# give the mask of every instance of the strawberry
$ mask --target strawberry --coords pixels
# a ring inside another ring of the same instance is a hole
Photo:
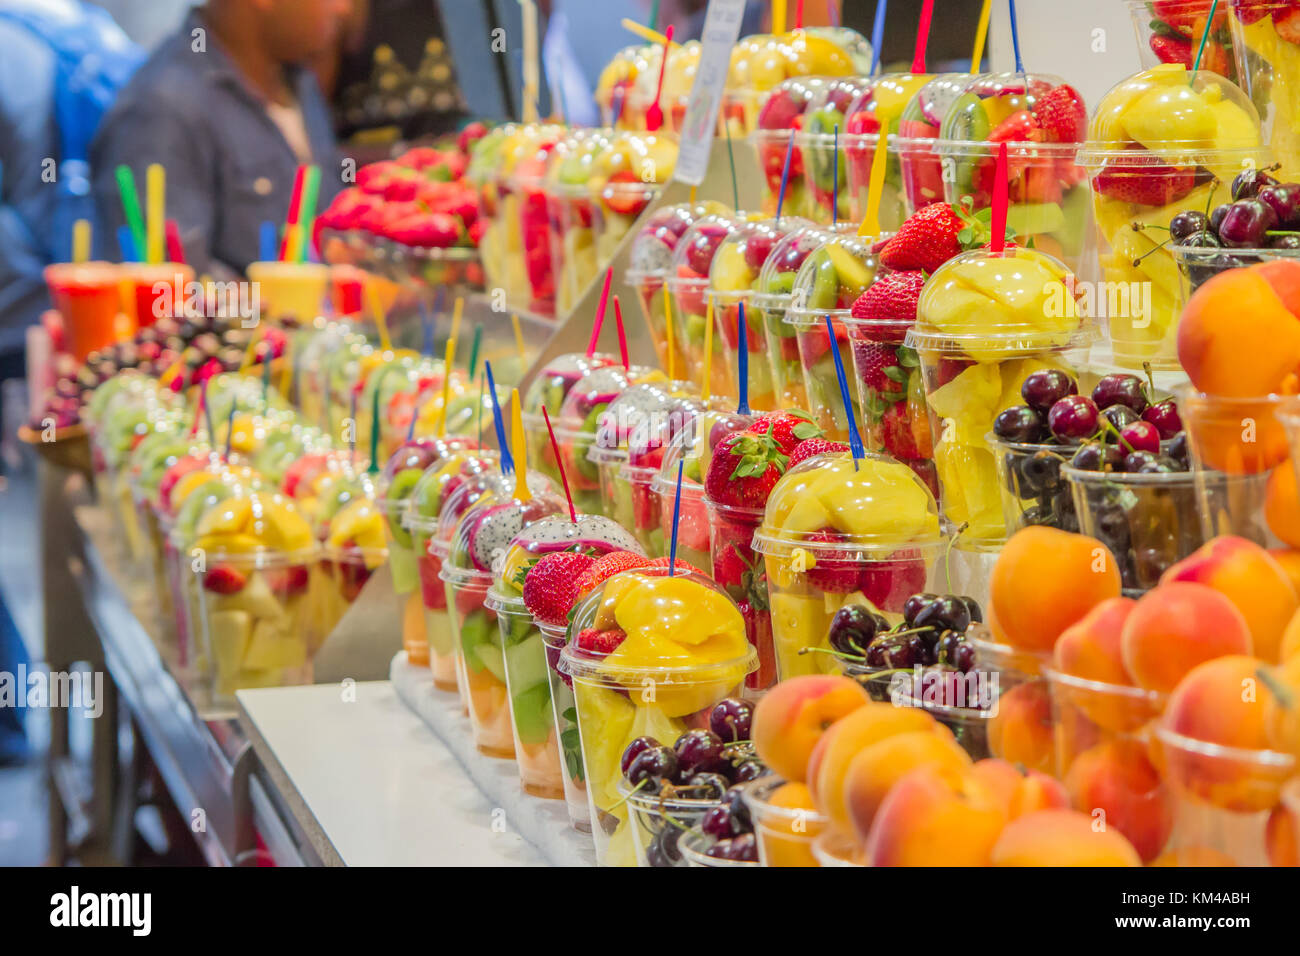
[[[457,588],[454,596],[456,613],[463,619],[476,612],[485,612],[484,603],[486,592],[483,588],[471,585]]]
[[[1174,202],[1189,194],[1195,187],[1196,182],[1194,169],[1187,167],[1174,167],[1164,164],[1155,164],[1141,167],[1141,173],[1135,173],[1131,167],[1119,172],[1111,172],[1104,168],[1094,177],[1093,188],[1107,198],[1136,205],[1163,206]]]
[[[806,459],[822,454],[846,452],[850,450],[849,446],[841,442],[820,438],[813,438],[801,442],[792,452],[787,467],[787,472]]]
[[[1080,95],[1067,83],[1052,88],[1036,100],[1032,108],[1032,117],[1042,132],[1044,139],[1049,142],[1066,143],[1082,142],[1086,137],[1088,120],[1086,107]]]
[[[609,209],[613,212],[631,217],[639,215],[649,202],[650,187],[644,185],[640,177],[631,170],[621,170],[610,176],[608,180],[609,185],[602,191],[602,198]],[[644,186],[643,190],[620,188],[610,188],[617,184],[640,184]]]
[[[945,262],[963,251],[957,237],[966,224],[951,204],[944,202],[936,202],[923,207],[906,220],[881,251],[880,262],[891,270],[921,270],[932,272]]]
[[[538,622],[558,625],[566,622],[570,611],[579,596],[577,582],[596,561],[589,554],[574,552],[554,552],[543,556],[525,572],[522,590],[524,604]]]
[[[1149,47],[1161,63],[1181,64],[1190,68],[1194,60],[1195,53],[1192,45],[1192,41],[1173,34],[1153,33],[1149,41]]]
[[[822,433],[820,428],[807,413],[801,410],[785,410],[764,415],[754,422],[746,431],[751,434],[767,435],[775,441],[783,454],[788,456],[799,443],[810,438],[820,437]]]
[[[884,609],[900,608],[908,596],[923,591],[926,583],[926,568],[921,560],[892,560],[870,563],[861,571],[858,588],[874,606]]]
[[[1274,9],[1272,15],[1274,29],[1280,38],[1292,44],[1300,44],[1300,7],[1291,5],[1284,9]]]
[[[788,458],[771,434],[756,434],[749,431],[730,434],[721,441],[715,450],[705,482],[706,495],[714,501],[728,506],[759,509],[763,508],[772,489],[785,472]]]
[[[856,342],[854,348],[854,359],[859,375],[866,387],[877,393],[902,393],[908,374],[899,364],[897,349],[893,346],[868,342]]]
[[[351,602],[356,601],[373,571],[360,559],[339,561],[337,564],[339,585],[341,594],[346,601]]]
[[[1019,110],[1009,116],[997,125],[989,134],[987,138],[989,142],[994,143],[1030,142],[1039,140],[1042,135],[1042,130],[1036,117],[1027,110]]]
[[[674,566],[674,574],[689,573],[699,574],[707,577],[708,575],[698,568],[678,558]],[[669,567],[670,563],[669,557],[663,556],[652,560],[649,566],[658,567]]]
[[[614,629],[607,631],[602,631],[592,628],[588,628],[580,631],[575,640],[577,647],[590,653],[606,655],[615,650],[626,638],[626,633],[620,629]]]
[[[648,565],[649,559],[636,553],[624,551],[613,551],[594,560],[585,572],[574,582],[579,596],[584,596],[604,581],[618,573]]]
[[[441,559],[427,553],[418,557],[418,568],[424,607],[429,610],[446,610],[446,586],[440,579]]]
[[[851,316],[866,323],[864,330],[868,338],[902,344],[907,329],[914,325],[917,315],[917,306],[926,278],[924,271],[883,271],[851,306]]]
[[[266,572],[269,589],[274,593],[281,596],[289,596],[305,592],[309,582],[309,571],[305,565],[295,565]]]
[[[845,560],[842,551],[827,549],[819,551],[814,547],[812,551],[813,562],[806,572],[809,584],[822,591],[832,593],[850,593],[858,589],[858,582],[861,574],[859,566],[855,562]],[[804,536],[808,543],[842,544],[848,539],[832,529],[824,529]]]
[[[923,457],[914,430],[907,402],[896,402],[885,410],[880,421],[880,430],[882,443],[886,452],[900,461],[914,460]]]
[[[206,590],[223,595],[228,595],[236,593],[244,588],[247,582],[246,576],[241,572],[232,566],[223,564],[212,568],[205,573],[203,580],[203,585]]]

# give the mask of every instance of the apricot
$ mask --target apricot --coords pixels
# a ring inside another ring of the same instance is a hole
[[[866,690],[853,679],[840,675],[806,675],[788,679],[779,683],[761,699],[755,707],[751,735],[758,754],[768,766],[787,780],[804,781],[809,756],[824,732],[842,717],[871,702]]]
[[[1283,802],[1274,808],[1270,814],[1265,827],[1265,848],[1271,867],[1300,867],[1300,823],[1294,809]]]
[[[1269,554],[1276,560],[1300,595],[1300,549],[1288,548],[1269,549]]]
[[[886,794],[876,814],[865,844],[865,861],[871,866],[988,866],[994,845],[1007,820],[1005,811],[995,793],[968,769],[962,770],[952,766],[926,765],[912,770],[901,777]]]
[[[1115,828],[1127,838],[1144,861],[1154,859],[1164,847],[1172,830],[1174,819],[1174,801],[1155,768],[1148,759],[1145,746],[1134,740],[1112,740],[1101,744],[1079,755],[1073,762],[1065,778],[1065,786],[1074,807],[1095,817],[1100,810],[1106,825]]]
[[[928,732],[951,737],[951,732],[923,709],[915,707],[895,707],[887,703],[873,701],[845,716],[824,733],[809,758],[805,775],[814,804],[830,817],[833,825],[847,833],[851,829],[848,813],[842,799],[844,785],[851,763],[858,754],[875,743],[897,734],[919,732]]]
[[[996,866],[1091,867],[1140,866],[1141,862],[1137,852],[1129,841],[1115,828],[1108,827],[1084,813],[1066,809],[1049,809],[1035,812],[1010,822],[1003,830],[992,850],[991,863]]]
[[[1026,770],[999,758],[985,758],[975,763],[971,770],[972,774],[987,785],[997,797],[1009,820],[1043,809],[1069,807],[1069,797],[1063,784],[1055,778],[1036,770]]]
[[[841,806],[836,806],[831,825],[839,826],[841,813],[861,840],[865,840],[877,810],[891,787],[910,770],[929,765],[964,770],[972,765],[970,758],[951,736],[944,736],[931,732],[914,732],[891,736],[871,745],[855,756],[848,769],[843,785]]]
[[[1244,616],[1252,638],[1252,653],[1270,662],[1278,661],[1283,632],[1300,606],[1300,597],[1288,574],[1266,550],[1249,540],[1234,536],[1220,536],[1211,540],[1186,558],[1170,567],[1161,577],[1161,585],[1171,582],[1188,581],[1207,585],[1227,597]]]
[[[1290,454],[1290,447],[1285,428],[1277,416],[1279,400],[1270,397],[1248,398],[1220,398],[1191,393],[1183,398],[1180,409],[1192,454],[1201,464],[1229,475],[1262,475],[1285,464]]]
[[[1293,655],[1282,665],[1264,670],[1260,676],[1270,691],[1263,702],[1265,726],[1269,749],[1290,754],[1300,760],[1300,656]]]
[[[1289,461],[1275,468],[1267,479],[1264,506],[1264,518],[1269,528],[1275,536],[1291,547],[1300,547],[1300,486],[1297,482],[1295,470]]]
[[[1102,601],[1085,614],[1081,619],[1062,632],[1055,645],[1053,653],[1054,668],[1059,672],[1090,681],[1116,685],[1132,685],[1133,681],[1123,661],[1121,650],[1121,634],[1125,622],[1136,605],[1136,600],[1124,597],[1116,597]]]
[[[1050,698],[1046,682],[1036,680],[1020,684],[1001,695],[997,703],[997,714],[988,720],[988,742],[991,755],[1031,769],[1050,772],[1054,764],[1054,741]]]
[[[1177,337],[1178,360],[1198,390],[1222,396],[1248,396],[1284,393],[1300,367],[1300,263],[1277,261],[1242,269],[1226,270],[1198,288],[1182,311]]]
[[[816,810],[808,787],[804,783],[786,782],[772,791],[767,800],[771,810],[756,813],[754,819],[756,833],[764,865],[774,867],[813,867],[818,865],[811,849],[812,842],[825,828],[824,820]]]
[[[1236,861],[1226,854],[1209,847],[1193,845],[1167,851],[1148,864],[1151,867],[1236,867]]]
[[[1185,674],[1202,662],[1226,655],[1250,653],[1252,644],[1246,620],[1234,605],[1219,592],[1203,584],[1178,581],[1155,588],[1143,595],[1126,621],[1122,632],[1121,649],[1126,668],[1140,687],[1164,693],[1171,691]]]

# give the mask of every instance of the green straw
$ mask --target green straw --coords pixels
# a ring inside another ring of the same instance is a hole
[[[134,239],[137,252],[143,262],[146,245],[146,234],[141,207],[132,171],[129,166],[122,164],[116,167],[115,176],[121,197],[125,219]]]
[[[1203,53],[1213,26],[1213,22],[1217,11],[1218,0],[1213,0],[1207,20],[1193,65],[1192,70],[1193,74],[1199,70]]]
[[[467,369],[471,377],[471,383],[477,376],[477,362],[480,348],[482,333],[482,325],[475,327]]]
[[[310,244],[310,236],[313,229],[319,192],[321,174],[319,166],[313,165],[307,169],[299,217],[298,247],[296,254],[297,261],[301,263],[307,261],[307,255]]]
[[[374,391],[374,399],[372,405],[372,431],[370,445],[370,462],[367,472],[371,474],[379,473],[379,468],[377,459],[380,428],[380,389],[378,384]]]
[[[733,196],[733,211],[739,211],[740,207],[738,196],[737,180],[732,141],[729,124],[724,116],[724,127],[730,171]]]

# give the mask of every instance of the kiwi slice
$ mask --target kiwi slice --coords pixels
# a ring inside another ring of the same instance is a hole
[[[978,97],[971,93],[964,93],[956,99],[944,120],[941,129],[941,137],[952,141],[977,142],[985,140],[991,131],[988,115]],[[973,157],[956,159],[956,181],[962,193],[971,193],[975,165],[979,160]]]

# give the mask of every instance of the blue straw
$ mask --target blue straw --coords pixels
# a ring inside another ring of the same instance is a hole
[[[509,450],[501,409],[498,401],[494,379],[489,360],[485,361],[484,365],[493,409],[494,424],[501,455],[501,464],[503,473],[513,473],[515,466]]]
[[[829,315],[824,316],[826,328],[830,341],[830,350],[833,356],[842,399],[848,424],[850,442],[850,447],[855,463],[864,456],[864,450],[861,438],[858,431],[853,411],[848,384],[839,349],[836,343],[832,321]]]
[[[786,191],[791,163],[794,138],[794,134],[792,130],[787,143],[787,147],[782,174],[776,212],[776,218],[778,225],[781,218],[782,209]]]
[[[678,471],[674,503],[669,560],[669,576],[675,576],[675,564],[678,541],[678,532],[680,512],[680,500],[683,475],[684,457],[678,461]]]
[[[877,0],[871,40],[872,50],[872,64],[868,75],[873,76],[877,75],[880,65],[881,53],[887,6],[887,0]]]
[[[434,321],[433,316],[421,298],[419,308],[423,335],[422,354],[426,356],[434,356]]]
[[[1021,54],[1018,36],[1018,25],[1015,4],[1015,0],[1008,0],[1010,23],[1014,55],[1015,67],[1016,72],[1023,74],[1024,70]]]
[[[140,261],[135,245],[134,236],[129,225],[123,225],[117,227],[117,236],[122,262],[134,263]]]
[[[833,128],[833,152],[832,156],[834,165],[832,195],[833,199],[832,206],[832,223],[835,224],[838,220],[838,191],[839,169],[838,144],[838,123]]]
[[[271,221],[264,221],[260,223],[259,234],[259,260],[265,262],[277,261],[278,257],[278,249],[277,228],[275,223]]]
[[[737,414],[749,416],[751,412],[748,393],[748,355],[747,330],[745,317],[744,302],[738,303],[738,395]]]

